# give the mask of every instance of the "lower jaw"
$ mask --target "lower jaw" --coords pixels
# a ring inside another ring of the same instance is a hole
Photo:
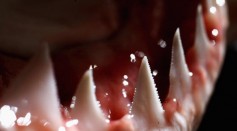
[[[117,48],[113,45],[108,45],[103,42],[90,46],[81,46],[74,49],[52,53],[55,73],[58,85],[59,96],[62,104],[64,105],[62,112],[63,116],[59,113],[59,109],[52,107],[52,111],[57,110],[54,115],[50,116],[48,112],[50,104],[57,105],[57,93],[53,92],[51,96],[53,100],[44,104],[41,102],[36,106],[33,99],[39,99],[33,95],[25,98],[32,102],[25,107],[20,104],[27,94],[19,90],[27,89],[33,93],[36,87],[30,87],[27,81],[39,81],[42,79],[24,77],[33,75],[27,75],[27,71],[31,73],[35,71],[47,78],[49,77],[44,75],[50,74],[52,66],[48,57],[41,53],[30,62],[30,66],[25,69],[24,73],[20,74],[3,95],[0,103],[2,106],[7,105],[18,107],[21,115],[30,112],[35,116],[42,113],[42,119],[48,119],[50,126],[45,126],[45,123],[39,124],[40,119],[34,120],[28,127],[22,127],[18,125],[8,128],[15,128],[19,129],[24,128],[30,128],[37,130],[36,128],[49,128],[49,130],[57,130],[67,126],[62,123],[67,123],[73,120],[79,120],[79,123],[67,128],[67,130],[93,130],[97,129],[102,130],[140,130],[193,130],[198,124],[205,109],[205,107],[212,92],[215,81],[218,76],[225,50],[224,39],[216,40],[215,46],[208,38],[204,24],[202,13],[198,12],[201,17],[197,17],[195,38],[193,43],[184,48],[185,53],[183,53],[183,49],[179,44],[179,36],[175,35],[173,44],[164,48],[157,47],[159,51],[164,52],[163,55],[157,55],[152,48],[154,46],[144,48],[143,44],[139,44],[138,48],[131,50],[130,47],[122,47]],[[96,98],[92,87],[85,87],[87,84],[77,86],[78,79],[82,79],[80,83],[83,83],[83,79],[90,79],[85,81],[90,84],[91,75],[83,75],[91,64],[93,69],[95,64],[97,67],[93,70],[96,89]],[[152,79],[145,80],[152,76],[151,71],[158,70],[158,75],[154,77],[156,85],[157,83],[159,97],[154,100],[152,96],[157,96],[154,85],[152,85]],[[151,68],[146,69],[146,62],[140,54],[148,57]],[[32,106],[38,107],[42,104],[40,113],[31,109],[25,108]],[[99,60],[97,55],[90,55],[91,52],[107,56]],[[44,68],[39,67],[33,63],[35,62],[41,65],[48,65]],[[91,91],[77,92],[85,88],[89,88]],[[97,106],[95,97],[101,104],[101,109]],[[74,94],[77,98],[77,100],[70,101]],[[39,90],[37,94],[42,94],[41,98],[45,92]],[[145,42],[136,40],[134,44]],[[104,52],[104,48],[109,48],[108,52]],[[167,61],[163,56],[170,56]],[[61,60],[68,61],[61,65]],[[42,86],[49,86],[48,81]],[[103,115],[101,115],[99,110],[103,109]],[[80,101],[88,104],[80,105]],[[76,56],[86,55],[86,57],[78,57]],[[84,93],[89,97],[82,97]],[[52,90],[45,89],[50,93]],[[43,75],[39,71],[45,72]],[[91,116],[94,112],[95,117]],[[153,50],[151,54],[149,50]],[[56,113],[57,117],[53,117]],[[64,90],[66,88],[71,90]],[[54,120],[57,118],[61,120]],[[55,81],[53,77],[52,81]],[[167,65],[171,68],[166,67]]]

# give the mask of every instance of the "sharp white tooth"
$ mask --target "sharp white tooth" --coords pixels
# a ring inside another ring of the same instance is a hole
[[[203,63],[203,62],[205,59],[207,55],[208,50],[210,46],[210,43],[212,42],[209,41],[205,27],[204,21],[202,13],[202,7],[200,4],[197,9],[196,25],[195,44],[195,48],[199,62]]]
[[[61,116],[59,102],[57,94],[57,90],[52,65],[49,55],[48,48],[45,44],[40,51],[34,56],[26,67],[13,82],[10,86],[8,91],[6,91],[2,99],[1,106],[8,105],[16,107],[18,110],[16,115],[24,117],[26,114],[30,114],[35,117],[40,121],[45,119],[50,125],[50,129],[57,130],[59,126],[63,124]]]
[[[155,129],[163,125],[165,121],[164,115],[164,111],[160,100],[156,89],[154,80],[152,76],[151,70],[148,63],[147,57],[144,57],[141,64],[139,72],[138,79],[134,96],[134,98],[131,111],[132,119],[133,119],[135,124],[135,128],[138,130],[150,130]],[[146,129],[142,128],[146,127]]]
[[[170,69],[170,84],[169,97],[179,99],[177,100],[182,100],[185,94],[191,90],[191,82],[190,73],[185,60],[185,57],[182,45],[180,34],[180,30],[178,28],[174,36],[172,50],[171,66]]]
[[[101,131],[105,131],[107,127],[107,125],[106,120],[102,111],[100,108],[98,103],[96,99],[95,92],[95,86],[93,81],[92,70],[93,69],[88,69],[90,70],[86,71],[81,80],[79,84],[75,95],[76,97],[75,107],[72,109],[71,113],[72,117],[77,119],[80,121],[79,122],[78,126],[80,130],[87,131],[96,131],[94,130]]]

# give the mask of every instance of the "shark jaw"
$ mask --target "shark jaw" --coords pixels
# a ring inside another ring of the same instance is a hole
[[[100,65],[93,65],[89,66],[84,70],[71,98],[70,104],[63,104],[66,106],[61,107],[60,103],[62,103],[58,91],[55,74],[57,70],[53,62],[57,63],[50,57],[48,44],[42,44],[39,51],[29,62],[4,92],[0,100],[1,105],[0,114],[0,128],[3,130],[28,130],[71,131],[94,131],[92,130],[107,131],[124,130],[124,131],[167,130],[183,130],[181,131],[195,130],[205,110],[206,105],[213,91],[213,87],[218,76],[222,63],[225,52],[225,38],[211,39],[205,26],[208,21],[206,18],[219,17],[219,14],[223,15],[225,11],[224,7],[215,3],[216,7],[211,5],[214,4],[208,1],[206,5],[209,10],[207,14],[203,15],[204,7],[200,5],[197,7],[196,18],[194,43],[186,52],[180,34],[180,30],[178,27],[173,35],[170,62],[169,75],[169,88],[167,96],[160,98],[159,83],[155,79],[157,72],[150,67],[153,65],[153,55],[145,52],[133,53],[125,53],[131,62],[136,64],[130,68],[132,75],[128,75],[124,74],[121,82],[124,86],[118,90],[105,90],[99,86],[107,86],[106,82],[110,80],[106,77],[107,80],[100,79],[101,74],[96,72]],[[105,106],[108,94],[110,97],[114,106]],[[221,31],[214,28],[211,32],[214,38]],[[160,39],[159,44],[162,48],[167,44]],[[122,110],[117,117],[112,112],[118,111]],[[120,66],[126,66],[125,63],[116,67],[119,73]],[[225,22],[222,22],[221,28],[226,28]],[[125,87],[132,84],[133,86],[129,88]],[[96,82],[101,80],[105,83]],[[135,78],[130,80],[133,75]],[[218,13],[215,13],[215,8]]]

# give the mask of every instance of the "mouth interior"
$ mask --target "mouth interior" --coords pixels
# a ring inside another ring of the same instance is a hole
[[[116,120],[121,118],[129,112],[133,98],[135,88],[135,84],[137,80],[138,72],[143,56],[147,56],[149,61],[158,90],[161,102],[165,102],[169,88],[169,76],[171,56],[172,41],[177,28],[180,28],[182,41],[185,54],[193,46],[196,21],[196,13],[198,4],[200,4],[198,0],[193,1],[185,0],[181,2],[168,0],[162,1],[143,1],[133,1],[129,2],[123,1],[115,3],[117,12],[113,14],[116,21],[114,25],[112,20],[104,20],[110,22],[106,23],[116,28],[106,35],[97,36],[97,39],[91,39],[89,36],[82,40],[77,39],[73,35],[69,37],[64,33],[58,37],[49,38],[49,43],[52,47],[60,45],[61,47],[52,51],[52,58],[56,77],[59,96],[62,105],[70,109],[72,99],[80,79],[85,71],[89,68],[93,68],[93,74],[96,87],[96,93],[97,99],[100,103],[103,111],[109,120]],[[221,39],[220,35],[216,37],[212,37],[210,29],[211,30],[220,26],[206,17],[204,9],[204,18],[208,35],[211,40],[217,41]],[[98,30],[95,28],[89,28],[85,34],[88,32],[92,34]],[[100,24],[95,26],[100,30]],[[20,61],[18,65],[24,65]],[[92,27],[94,27],[92,22]]]
[[[144,2],[142,1],[130,3],[121,7],[123,11],[116,14],[119,18],[120,28],[107,37],[91,42],[82,42],[75,40],[64,39],[65,43],[61,41],[52,44],[61,44],[65,46],[63,49],[55,51],[52,53],[59,94],[62,105],[69,108],[75,91],[79,81],[87,68],[93,68],[93,74],[96,87],[96,93],[97,99],[100,103],[103,111],[109,120],[116,120],[121,118],[129,112],[133,100],[134,90],[138,72],[143,56],[148,56],[149,61],[158,90],[161,102],[165,102],[169,88],[169,76],[172,41],[176,29],[180,28],[183,45],[185,53],[193,46],[194,42],[196,14],[196,10],[199,3],[198,1],[189,1],[187,0],[182,3],[178,2],[168,1],[158,2],[154,1],[150,2]],[[217,25],[206,22],[206,26],[207,32]],[[216,41],[220,38],[210,36],[209,38]],[[155,5],[162,7],[155,11]],[[153,15],[157,11],[161,13],[157,15]]]

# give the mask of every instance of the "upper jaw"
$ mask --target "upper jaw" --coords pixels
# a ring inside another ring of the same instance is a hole
[[[200,120],[213,89],[214,84],[219,72],[223,58],[225,49],[224,40],[219,41],[213,46],[207,35],[204,25],[204,21],[202,15],[202,9],[199,5],[197,12],[195,40],[194,44],[185,55],[180,34],[178,28],[174,35],[172,47],[170,71],[169,69],[170,88],[166,102],[161,103],[156,88],[147,57],[143,58],[140,65],[135,86],[136,90],[131,105],[131,111],[124,115],[124,117],[115,121],[108,122],[107,116],[104,116],[96,100],[92,70],[86,71],[82,77],[75,93],[77,100],[74,101],[74,107],[68,110],[70,117],[63,118],[60,113],[57,92],[52,63],[49,56],[47,47],[43,46],[41,51],[29,62],[29,66],[27,66],[11,85],[2,98],[1,103],[2,106],[0,115],[4,116],[3,111],[10,112],[16,115],[19,118],[30,112],[32,123],[26,127],[34,130],[37,128],[46,128],[49,130],[63,130],[65,127],[68,130],[102,130],[100,131],[117,129],[132,130],[192,130],[196,124]],[[19,129],[22,125],[13,119],[11,122],[17,124],[16,126],[9,127]],[[6,105],[19,108],[16,113]],[[74,121],[77,124],[67,127],[67,124]],[[1,119],[2,128],[4,128],[4,119]],[[22,90],[28,90],[27,94]],[[43,100],[42,96],[47,96]],[[42,123],[42,119],[47,119]],[[90,121],[94,121],[92,125]],[[157,84],[159,88],[159,83],[155,83]],[[49,111],[49,109],[54,111]]]

